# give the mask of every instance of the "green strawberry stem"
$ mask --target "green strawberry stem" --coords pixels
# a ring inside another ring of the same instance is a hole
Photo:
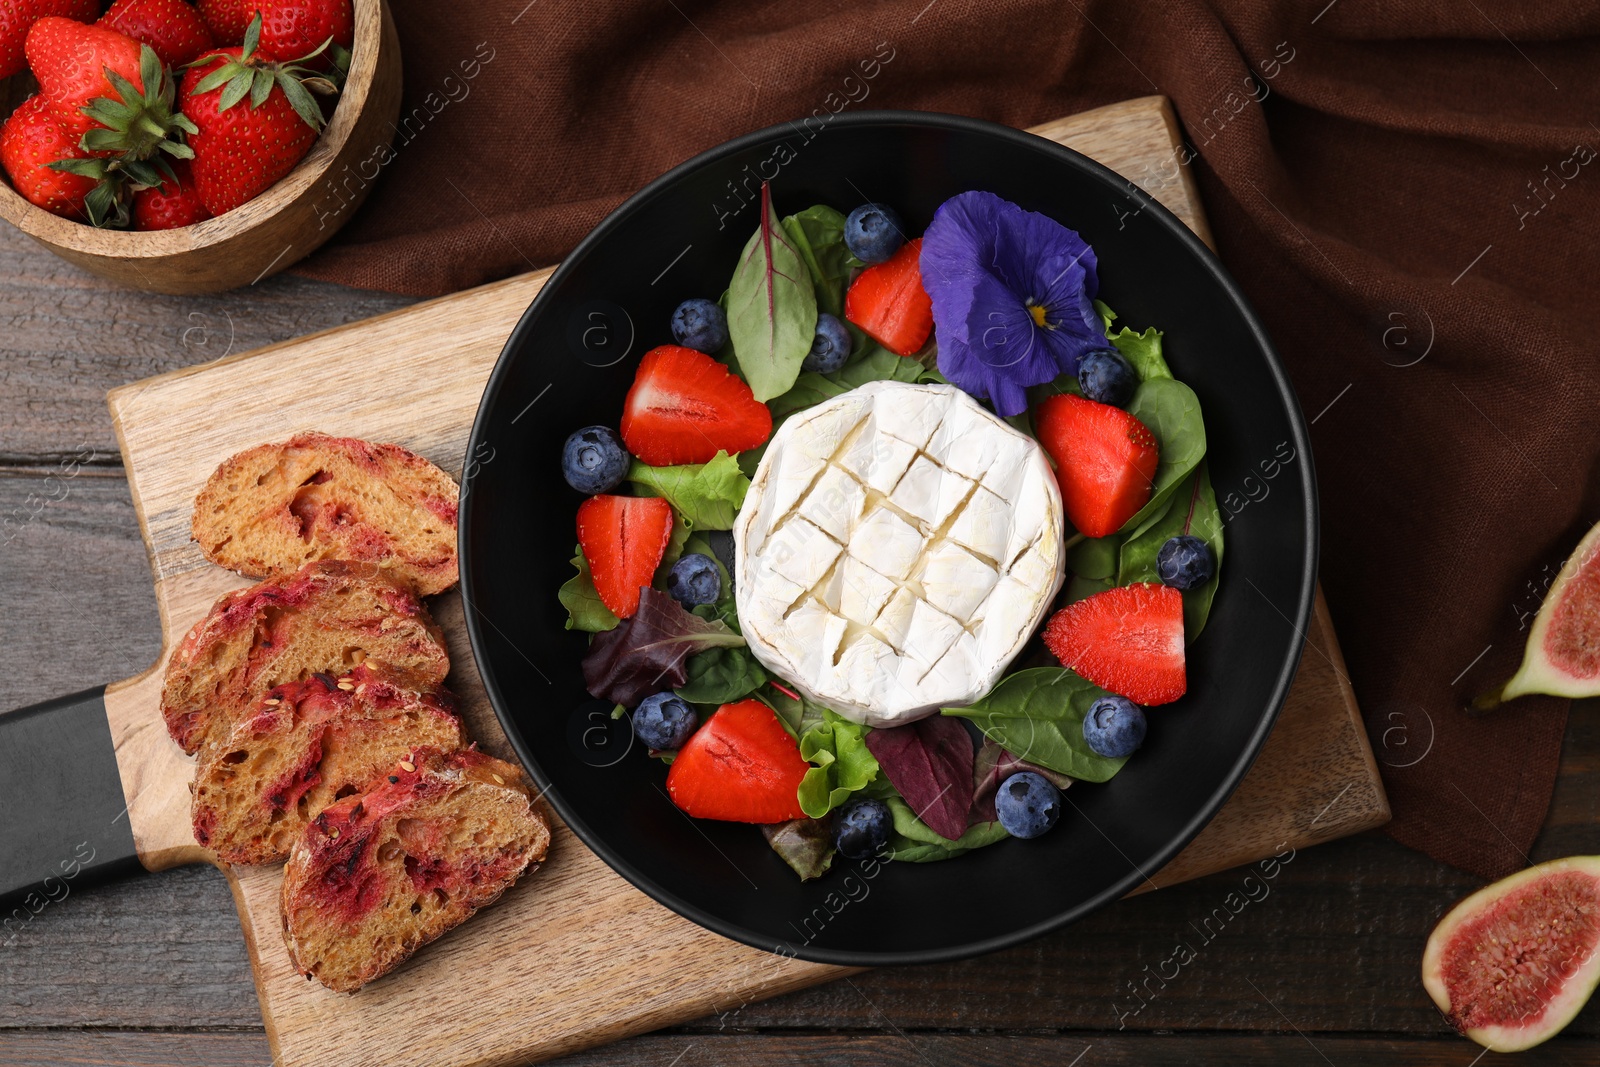
[[[312,92],[328,95],[338,92],[338,86],[327,77],[303,65],[323,52],[331,45],[332,37],[305,56],[287,63],[260,59],[257,55],[261,26],[261,16],[258,11],[246,31],[239,57],[227,59],[203,77],[192,90],[198,94],[223,88],[217,104],[220,111],[228,110],[248,98],[252,109],[260,107],[269,97],[274,86],[280,89],[297,115],[314,130],[321,130],[326,121]],[[208,55],[196,60],[194,65],[211,62],[215,55]]]
[[[166,156],[190,160],[194,154],[183,138],[197,131],[196,125],[175,108],[177,83],[150,47],[140,47],[140,85],[135,85],[107,66],[102,73],[115,95],[96,97],[80,110],[97,124],[80,138],[80,148],[95,154],[89,158],[62,159],[48,165],[53,169],[92,178],[98,183],[85,199],[85,208],[93,225],[103,228],[127,228],[131,221],[127,200],[135,190],[178,180]]]

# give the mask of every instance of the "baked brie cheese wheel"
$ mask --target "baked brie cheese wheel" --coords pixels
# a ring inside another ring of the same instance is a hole
[[[1042,449],[953,386],[873,382],[790,417],[770,440],[735,525],[737,607],[744,636],[761,663],[826,708],[872,727],[894,727],[986,695],[1038,626],[1060,588],[1064,572],[1063,509],[1054,474]]]

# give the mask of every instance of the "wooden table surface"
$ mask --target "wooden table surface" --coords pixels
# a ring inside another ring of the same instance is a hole
[[[1480,883],[1373,834],[1294,854],[1270,881],[1243,886],[1242,869],[1123,901],[1070,928],[1011,951],[957,964],[876,971],[579,1055],[563,1063],[696,1067],[703,1064],[1190,1064],[1472,1064],[1480,1049],[1450,1033],[1422,991],[1417,972],[1423,941],[1437,916]],[[103,397],[114,385],[405,306],[409,300],[280,276],[220,298],[163,298],[116,289],[56,260],[8,227],[0,227],[0,708],[11,708],[133,675],[157,656],[159,631],[149,572]],[[218,871],[192,866],[120,883],[75,889],[0,946],[0,1064],[270,1065],[234,905]],[[1592,702],[1572,715],[1555,802],[1532,859],[1595,851],[1600,807],[1600,726]],[[1516,1063],[1600,1063],[1600,1009],[1590,1008],[1561,1036]],[[1198,955],[1175,975],[1167,961],[1180,940]],[[1326,593],[1338,628],[1347,632],[1360,622],[1341,613],[1337,588]],[[1247,889],[1253,898],[1235,915],[1223,901]],[[1005,906],[1003,902],[952,902],[952,922],[964,906]],[[404,1063],[405,1033],[395,1034],[395,1063]],[[1374,738],[1379,757],[1405,761]]]

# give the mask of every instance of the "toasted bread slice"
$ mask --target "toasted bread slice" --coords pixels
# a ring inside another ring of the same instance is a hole
[[[172,738],[189,754],[209,741],[219,741],[276,686],[308,678],[318,672],[341,675],[367,659],[406,676],[413,688],[426,689],[442,683],[450,665],[443,635],[405,583],[370,564],[325,561],[311,564],[287,579],[272,580],[224,596],[189,632],[169,659],[161,701],[162,714]]]
[[[498,898],[527,869],[543,860],[551,838],[548,824],[532,803],[520,769],[471,749],[447,753],[422,749],[397,764],[390,776],[374,792],[336,802],[313,819],[291,850],[282,886],[281,905],[286,944],[296,970],[335,991],[351,992],[393,969],[423,945],[449,931]]]
[[[370,562],[405,579],[421,595],[432,595],[457,582],[456,537],[458,486],[433,463],[401,447],[304,432],[283,443],[258,446],[223,461],[196,499],[191,533],[209,560],[252,578],[288,576],[313,560],[334,559]]]
[[[192,812],[195,839],[229,863],[258,864],[282,860],[311,819],[339,798],[369,791],[406,754],[424,745],[451,752],[465,744],[451,695],[443,689],[419,693],[381,670],[363,663],[342,679],[323,674],[272,689],[254,714],[243,719],[221,743],[203,747],[194,782]]]

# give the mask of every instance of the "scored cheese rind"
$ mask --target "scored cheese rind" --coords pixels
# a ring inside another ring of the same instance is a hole
[[[875,381],[792,416],[773,434],[734,526],[736,600],[743,633],[758,661],[814,701],[866,726],[893,727],[987,695],[1042,621],[1064,580],[1063,512],[1057,481],[1041,448],[953,386]]]

